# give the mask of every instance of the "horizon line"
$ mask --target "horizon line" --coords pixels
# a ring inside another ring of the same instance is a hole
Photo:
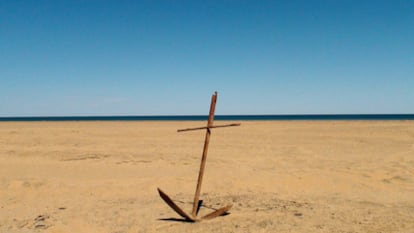
[[[326,121],[343,120],[347,121],[370,120],[374,121],[377,120],[414,120],[414,114],[300,114],[290,115],[286,114],[282,115],[266,114],[268,115],[216,115],[214,120],[221,121],[297,121]],[[32,122],[47,121],[52,122],[83,121],[203,121],[207,120],[208,115],[139,115],[126,115],[110,116],[105,116],[29,116],[7,117],[0,117],[0,122]]]
[[[200,116],[201,117],[208,116],[208,114],[146,114],[136,114],[138,115],[132,114],[128,114],[100,115],[96,115],[90,114],[92,115],[3,115],[5,116],[0,115],[0,118],[43,118],[54,117],[58,118],[62,117],[86,117],[84,118],[91,117],[196,117]],[[358,116],[391,115],[414,115],[414,113],[300,113],[296,114],[288,113],[284,114],[218,114],[214,116],[229,116]]]

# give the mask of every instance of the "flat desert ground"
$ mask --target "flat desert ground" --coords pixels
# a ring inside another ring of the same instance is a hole
[[[181,128],[202,126],[207,122],[177,121],[109,121],[81,122],[0,122],[0,232],[8,233],[21,232],[80,233],[196,232],[414,232],[414,121],[242,121],[240,127],[213,129],[201,193],[203,203],[199,215],[203,215],[232,202],[233,206],[228,215],[196,223],[180,222],[180,217],[163,202],[157,191],[158,186],[187,212],[191,212],[192,204],[204,141],[205,131],[175,132]],[[222,125],[233,122],[215,122]]]

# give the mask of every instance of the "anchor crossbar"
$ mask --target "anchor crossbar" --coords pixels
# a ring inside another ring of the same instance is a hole
[[[207,129],[214,128],[228,127],[239,126],[242,124],[238,123],[233,123],[233,124],[217,125],[201,127],[190,128],[182,129],[178,129],[177,132],[181,132],[197,130]]]

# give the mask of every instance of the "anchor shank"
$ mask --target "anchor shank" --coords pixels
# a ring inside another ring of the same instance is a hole
[[[215,109],[217,98],[217,92],[211,97],[211,102],[209,116],[208,120],[204,146],[203,151],[200,167],[199,173],[196,190],[193,204],[192,215],[194,218],[197,214],[197,210],[199,201],[199,199],[203,177],[205,166],[207,155],[210,136],[211,132],[210,129],[213,124],[214,118]]]

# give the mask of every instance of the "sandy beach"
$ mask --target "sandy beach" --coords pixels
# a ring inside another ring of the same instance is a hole
[[[405,232],[414,232],[414,121],[242,121],[240,127],[213,129],[201,195],[204,203],[200,211],[201,215],[230,203],[234,205],[228,215],[197,223],[177,221],[181,218],[165,204],[156,192],[158,186],[189,213],[191,209],[205,135],[204,131],[177,133],[176,129],[201,126],[206,122],[155,121],[145,122],[0,122],[0,232],[9,233],[40,232],[61,233],[66,232],[113,233],[160,232]]]

